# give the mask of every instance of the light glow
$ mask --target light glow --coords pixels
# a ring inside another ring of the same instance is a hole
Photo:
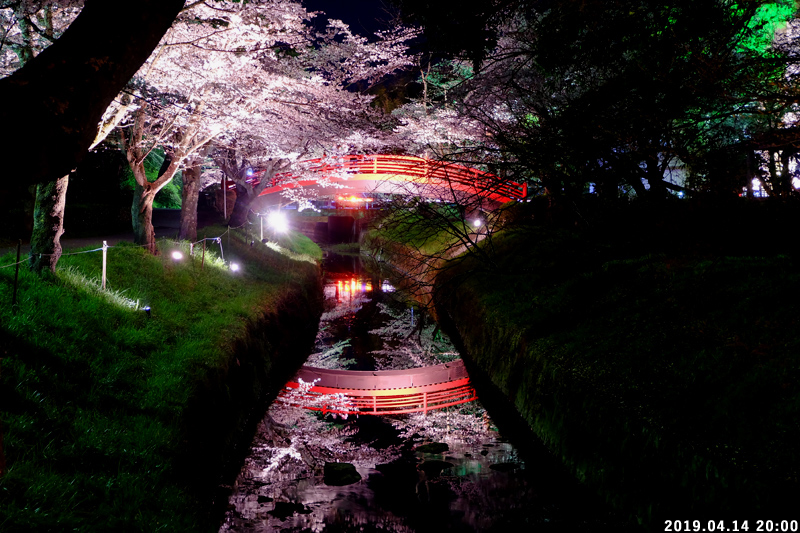
[[[338,196],[337,200],[341,201],[354,203],[363,202],[370,202],[374,200],[371,198],[360,197],[351,195],[352,196],[346,197],[348,196]]]
[[[479,219],[475,219],[472,224],[475,228],[479,228],[481,225],[481,220]]]
[[[274,229],[275,231],[283,233],[288,231],[289,227],[288,222],[286,215],[279,211],[274,211],[268,214],[267,221],[268,226]]]
[[[239,271],[240,267],[237,263],[231,263],[230,267],[231,271],[235,272]]]
[[[180,251],[174,250],[171,255],[173,259],[174,260],[178,261],[183,259],[183,255]]]

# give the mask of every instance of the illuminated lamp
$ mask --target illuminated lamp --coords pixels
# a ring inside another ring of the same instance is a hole
[[[240,271],[239,270],[240,268],[238,264],[236,263],[231,263],[230,266],[230,270],[234,272]]]
[[[182,259],[183,259],[183,255],[180,251],[176,250],[174,251],[173,251],[171,255],[173,259],[174,260],[178,261]]]
[[[279,211],[273,211],[268,215],[267,220],[268,225],[276,231],[281,232],[286,232],[289,228],[287,219],[285,215]]]

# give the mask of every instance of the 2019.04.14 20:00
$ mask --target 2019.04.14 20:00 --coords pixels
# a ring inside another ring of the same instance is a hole
[[[772,533],[773,532],[798,532],[798,520],[734,520],[730,521],[720,520],[710,520],[706,521],[694,520],[665,520],[664,529],[665,532],[696,532],[700,531],[707,532],[750,532],[751,528],[751,522],[754,522],[753,531],[757,533],[762,532]]]

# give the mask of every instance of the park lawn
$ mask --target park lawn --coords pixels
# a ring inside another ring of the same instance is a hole
[[[188,417],[196,417],[204,395],[240,365],[233,346],[246,341],[252,327],[280,306],[301,306],[317,297],[319,249],[301,234],[282,237],[279,249],[245,242],[245,236],[219,228],[206,228],[208,237],[222,237],[196,246],[190,258],[188,242],[159,241],[159,256],[151,256],[139,246],[121,244],[107,250],[107,292],[99,289],[103,253],[95,251],[62,257],[57,274],[39,278],[23,268],[19,271],[18,308],[11,310],[14,267],[0,269],[0,367],[0,410],[8,472],[0,480],[0,531],[201,531],[215,528],[203,493],[194,484],[217,486],[220,460],[214,455],[187,465],[193,443],[188,441]],[[170,253],[181,248],[185,259],[175,262]],[[14,262],[11,254],[0,259],[0,266]],[[229,269],[232,262],[241,265],[237,273]],[[209,435],[209,441],[219,442],[220,436]]]

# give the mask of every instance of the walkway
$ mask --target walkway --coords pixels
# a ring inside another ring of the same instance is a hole
[[[474,401],[477,397],[462,360],[457,360],[450,363],[404,370],[364,371],[332,370],[303,366],[293,380],[289,382],[279,396],[278,401],[312,410],[343,415],[383,415],[422,412]]]

